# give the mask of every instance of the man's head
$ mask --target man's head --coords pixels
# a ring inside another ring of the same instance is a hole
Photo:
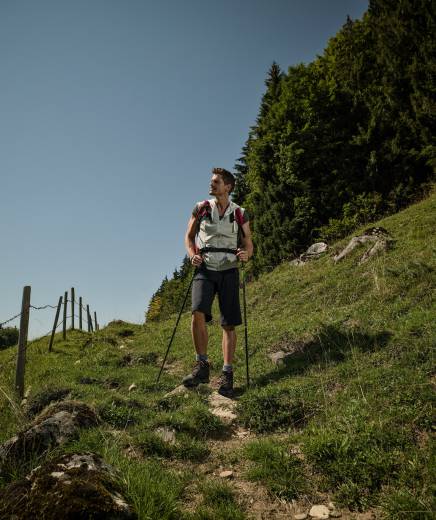
[[[212,168],[212,177],[210,185],[210,195],[214,195],[216,196],[220,195],[229,194],[233,191],[235,184],[235,179],[233,175],[228,171],[223,168]]]

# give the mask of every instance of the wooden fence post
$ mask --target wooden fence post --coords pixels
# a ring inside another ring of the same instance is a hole
[[[26,352],[28,331],[30,307],[31,286],[25,286],[23,290],[22,305],[20,323],[16,372],[15,386],[21,400],[24,396],[24,380],[26,357]]]
[[[71,329],[74,330],[74,314],[75,296],[75,291],[73,286],[71,289],[71,310],[72,314],[71,319]]]
[[[82,329],[82,297],[79,297],[79,325],[81,331]]]
[[[88,332],[91,332],[91,324],[92,326],[91,322],[90,315],[89,305],[86,306],[87,310],[87,316],[88,328]]]
[[[97,316],[97,315],[95,311],[94,312],[94,317],[95,327],[95,331],[99,330],[98,329]]]
[[[92,318],[91,312],[88,309],[89,315],[88,315],[90,326],[90,332],[93,333],[94,331],[93,323]]]
[[[64,294],[64,300],[63,319],[63,339],[66,340],[66,326],[67,312],[67,308],[68,294],[66,291]]]
[[[52,347],[57,326],[59,316],[62,303],[62,296],[59,297],[59,299],[56,314],[52,332],[50,341],[49,346],[49,352],[53,351],[52,350]]]

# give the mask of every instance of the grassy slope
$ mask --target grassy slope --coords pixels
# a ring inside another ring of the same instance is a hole
[[[436,198],[435,194],[422,202],[377,223],[388,230],[396,241],[392,250],[358,266],[362,248],[335,266],[330,255],[298,268],[284,264],[247,286],[252,387],[238,400],[239,423],[257,433],[257,438],[221,457],[222,462],[245,466],[248,478],[262,482],[271,493],[289,500],[295,498],[316,499],[326,492],[343,505],[355,510],[375,509],[381,518],[431,518],[430,456],[431,452],[432,347],[436,344],[435,308]],[[94,449],[123,470],[123,483],[141,518],[244,518],[244,513],[230,488],[191,469],[208,463],[214,455],[209,453],[210,438],[221,433],[222,426],[211,417],[200,391],[189,398],[161,401],[165,392],[177,385],[193,361],[188,312],[183,316],[170,357],[172,370],[163,374],[160,388],[153,387],[158,365],[152,353],[163,355],[175,320],[142,326],[127,325],[135,333],[125,340],[119,335],[124,326],[112,324],[94,335],[92,343],[87,345],[88,333],[70,332],[65,343],[58,334],[53,354],[48,355],[46,338],[28,345],[26,387],[31,385],[31,397],[36,397],[45,389],[70,388],[73,396],[94,405],[106,422],[99,428],[86,432],[62,450]],[[10,438],[25,422],[13,395],[15,349],[0,352],[0,441]],[[151,431],[162,423],[177,428],[177,446],[164,445]],[[221,363],[219,326],[210,326],[210,355],[217,374]],[[281,347],[296,351],[290,362],[279,368],[273,366],[266,353]],[[236,360],[236,386],[244,386],[245,364],[241,341]],[[80,384],[79,379],[85,376],[119,382],[118,389],[108,389],[102,384]],[[186,490],[193,487],[201,492],[202,500],[187,513]],[[140,365],[119,367],[120,360],[127,354],[147,356]],[[20,475],[39,462],[35,459],[3,480],[3,484]],[[128,445],[141,455],[136,459],[125,455]],[[189,471],[171,471],[178,459]],[[129,394],[128,387],[134,381],[138,390]],[[333,246],[334,251],[347,244],[346,240]],[[111,428],[123,432],[114,435]]]

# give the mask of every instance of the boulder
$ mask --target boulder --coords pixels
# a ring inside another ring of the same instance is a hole
[[[316,255],[320,255],[328,250],[328,246],[327,244],[323,242],[319,242],[312,245],[306,250],[305,255],[312,255],[312,256]]]
[[[118,483],[119,475],[113,467],[103,461],[101,457],[95,454],[88,452],[64,455],[35,468],[25,479],[9,484],[3,491],[0,501],[0,518],[18,518],[22,520],[29,520],[42,517],[46,520],[83,520],[91,518],[105,520],[133,520],[138,518],[123,496],[122,491]]]
[[[328,250],[328,246],[325,242],[320,242],[311,245],[306,251],[297,258],[291,261],[291,265],[298,265],[296,266],[304,265],[307,261],[318,258]]]
[[[99,421],[95,412],[86,404],[76,401],[64,401],[49,405],[35,418],[27,429],[21,431],[17,435],[0,445],[0,473],[6,467],[28,460],[34,456],[42,453],[52,447],[63,444],[75,436],[79,429],[97,425]]]
[[[315,519],[316,520],[325,520],[329,518],[330,511],[329,510],[326,506],[322,505],[315,505],[310,509],[309,514],[310,517]]]

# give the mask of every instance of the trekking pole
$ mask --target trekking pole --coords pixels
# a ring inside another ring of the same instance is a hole
[[[242,280],[243,298],[244,318],[245,340],[246,367],[246,371],[247,389],[249,386],[249,375],[248,352],[248,340],[247,317],[246,297],[245,286],[245,277],[244,262],[241,266],[242,274]]]
[[[156,386],[158,383],[165,364],[169,351],[175,335],[177,327],[181,317],[190,290],[196,273],[196,269],[194,269],[194,272],[192,276],[187,290],[185,296],[184,300],[177,319],[176,324],[173,331],[168,347],[162,364],[158,377],[156,381]]]

